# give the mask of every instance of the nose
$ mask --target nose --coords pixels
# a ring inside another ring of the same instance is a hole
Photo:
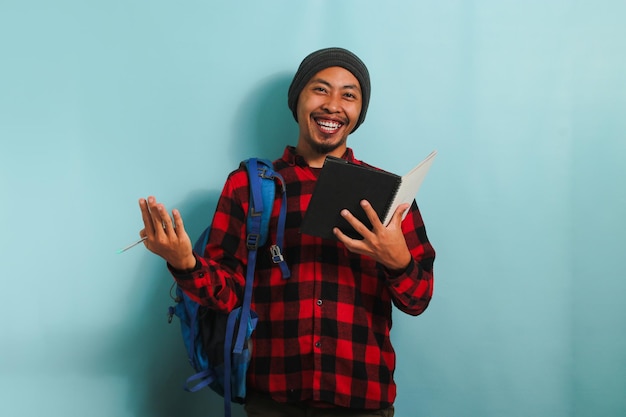
[[[335,113],[339,112],[341,108],[340,97],[338,94],[328,94],[327,98],[323,104],[322,108],[326,111],[330,113]]]

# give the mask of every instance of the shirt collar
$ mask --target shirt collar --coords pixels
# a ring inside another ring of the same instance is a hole
[[[282,158],[288,165],[292,166],[297,165],[303,167],[308,167],[307,163],[301,155],[297,154],[296,150],[294,146],[286,146],[283,154]],[[350,162],[360,164],[360,161],[356,160],[354,156],[353,152],[351,148],[347,148],[342,158]]]

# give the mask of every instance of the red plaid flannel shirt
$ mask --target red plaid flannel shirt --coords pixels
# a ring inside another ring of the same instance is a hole
[[[402,274],[394,275],[370,258],[350,253],[341,243],[299,233],[299,226],[309,202],[319,170],[310,168],[292,147],[287,147],[282,157],[273,163],[285,180],[287,189],[287,212],[284,255],[292,274],[291,278],[283,279],[279,267],[272,263],[267,246],[259,250],[253,293],[252,308],[259,316],[259,322],[253,336],[254,349],[248,376],[248,388],[271,395],[278,402],[303,402],[317,406],[335,406],[365,409],[385,408],[393,403],[396,393],[394,380],[395,354],[390,341],[390,331],[392,324],[392,303],[407,314],[418,315],[425,310],[432,296],[434,251],[428,240],[419,210],[414,202],[401,227],[414,260]],[[243,290],[247,257],[245,219],[248,207],[248,180],[245,170],[239,169],[229,175],[218,203],[208,244],[203,256],[196,255],[198,263],[194,271],[185,275],[172,271],[179,285],[194,298],[215,309],[227,312],[239,305]],[[269,242],[275,241],[275,231],[280,202],[278,198],[273,208]],[[359,164],[349,148],[343,158]]]

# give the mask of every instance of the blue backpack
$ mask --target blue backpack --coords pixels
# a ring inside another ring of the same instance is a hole
[[[231,417],[231,402],[243,403],[246,395],[246,377],[251,355],[251,336],[257,324],[258,316],[250,307],[251,302],[257,250],[266,243],[269,233],[269,224],[276,191],[276,181],[278,181],[282,192],[282,200],[277,229],[277,241],[269,247],[273,261],[280,267],[284,278],[290,278],[290,273],[282,254],[286,205],[285,183],[282,177],[274,171],[272,163],[267,160],[251,158],[240,163],[248,172],[250,188],[249,210],[246,221],[248,256],[245,289],[242,305],[228,314],[223,314],[202,306],[192,300],[176,284],[176,305],[169,307],[169,322],[175,314],[180,320],[183,339],[186,347],[189,361],[196,373],[187,379],[183,388],[192,393],[208,386],[224,398],[224,413],[226,417]],[[199,254],[203,253],[209,237],[210,225],[203,232],[194,245],[194,251]]]

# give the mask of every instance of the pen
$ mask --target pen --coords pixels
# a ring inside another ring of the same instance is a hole
[[[146,236],[135,242],[117,251],[118,255],[120,253],[122,253],[135,246],[147,239],[147,236]]]

